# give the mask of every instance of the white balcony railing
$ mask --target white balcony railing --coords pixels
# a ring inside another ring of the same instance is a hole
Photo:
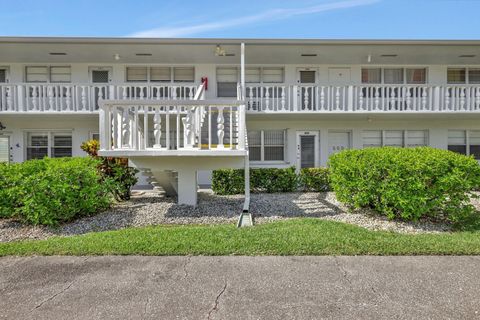
[[[247,111],[251,113],[260,112],[386,112],[473,112],[480,111],[480,86],[451,85],[443,86],[413,85],[362,85],[340,86],[294,85],[250,85],[246,87],[246,99]]]
[[[232,150],[245,150],[245,127],[244,120],[245,106],[243,101],[237,100],[204,100],[204,88],[202,84],[197,88],[197,93],[193,99],[163,100],[100,100],[100,127],[101,147],[102,151],[157,151],[182,150],[192,151],[199,150],[227,151]]]
[[[14,113],[29,112],[35,113],[54,112],[69,112],[88,113],[98,111],[99,107],[98,100],[103,99],[107,100],[110,99],[127,100],[134,99],[151,99],[160,100],[193,99],[197,89],[197,85],[191,84],[155,84],[135,83],[113,84],[24,84],[0,84],[0,112],[10,112]]]

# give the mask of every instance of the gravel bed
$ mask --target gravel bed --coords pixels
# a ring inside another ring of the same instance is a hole
[[[152,192],[140,192],[133,196],[131,200],[114,206],[110,209],[95,216],[83,218],[73,222],[64,224],[57,228],[27,226],[13,220],[7,219],[0,220],[0,242],[4,242],[25,239],[44,239],[55,235],[60,236],[78,235],[90,232],[113,230],[129,227],[137,227],[162,224],[202,224],[235,223],[243,206],[243,195],[227,196],[214,196],[210,190],[202,190],[199,194],[199,205],[195,208],[176,204],[175,199],[162,197]],[[356,225],[372,230],[382,230],[406,233],[434,233],[450,231],[450,225],[425,221],[413,223],[390,221],[367,210],[358,210],[351,212],[336,200],[334,193],[327,192],[323,193],[289,193],[267,194],[252,194],[251,199],[250,211],[254,215],[256,223],[265,223],[298,217],[314,217],[327,220],[339,221]]]

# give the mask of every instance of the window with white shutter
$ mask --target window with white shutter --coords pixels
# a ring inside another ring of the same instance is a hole
[[[194,76],[195,78],[194,72],[194,68],[192,67],[174,67],[174,82],[194,82]]]
[[[44,82],[48,82],[49,78],[48,71],[48,67],[46,66],[28,66],[25,68],[26,72],[26,82],[39,82],[43,83]]]
[[[161,66],[163,67],[151,67],[150,70],[150,81],[155,82],[171,82],[171,68],[169,67],[165,67]]]
[[[50,82],[55,83],[66,83],[71,82],[71,70],[70,66],[51,66],[50,69]]]
[[[403,76],[404,74],[404,69],[402,68],[385,68],[384,71],[384,83],[387,84],[403,84],[404,82]]]
[[[0,163],[8,163],[10,160],[10,154],[9,137],[7,136],[0,136]]]
[[[126,72],[126,80],[129,82],[146,82],[148,79],[148,68],[146,67],[127,67]]]
[[[261,68],[259,67],[248,67],[250,68],[245,68],[245,82],[248,83],[260,83],[261,81]]]
[[[465,155],[473,155],[476,160],[480,160],[480,130],[448,130],[448,150]]]
[[[412,147],[427,146],[428,144],[428,131],[426,130],[408,130],[407,133],[407,145],[408,147]]]
[[[264,67],[262,70],[262,82],[267,83],[283,83],[284,81],[284,68],[280,67]]]
[[[382,131],[380,130],[367,130],[362,132],[363,146],[363,148],[374,147],[381,147],[382,145]]]
[[[400,130],[387,130],[385,131],[384,132],[384,146],[403,147],[404,145],[404,131]]]

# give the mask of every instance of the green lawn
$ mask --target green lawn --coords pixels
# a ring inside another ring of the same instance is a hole
[[[316,219],[305,218],[258,225],[252,228],[237,229],[232,225],[192,226],[161,226],[141,228],[133,228],[116,231],[102,232],[70,237],[57,237],[39,241],[26,241],[0,244],[0,256],[11,255],[178,255],[421,255],[461,255],[480,254],[480,232],[461,232],[438,234],[409,235],[385,232],[372,231],[346,224]]]

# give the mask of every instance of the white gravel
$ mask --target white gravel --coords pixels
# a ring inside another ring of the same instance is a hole
[[[64,224],[57,228],[39,227],[26,226],[16,221],[7,219],[0,220],[0,242],[5,242],[23,239],[44,239],[55,235],[62,236],[77,235],[92,232],[161,224],[202,224],[235,223],[243,206],[243,195],[221,196],[214,195],[208,190],[200,190],[199,195],[199,204],[196,208],[175,204],[175,199],[164,198],[150,192],[143,192],[132,197],[130,201],[118,204],[106,211],[95,216],[83,218],[71,223]],[[256,223],[265,223],[298,217],[313,217],[321,219],[337,221],[353,224],[372,230],[382,230],[406,233],[433,233],[450,231],[449,225],[424,221],[413,223],[390,221],[367,210],[351,212],[336,200],[334,193],[327,192],[323,193],[288,193],[266,194],[252,194],[250,210],[254,216]]]

